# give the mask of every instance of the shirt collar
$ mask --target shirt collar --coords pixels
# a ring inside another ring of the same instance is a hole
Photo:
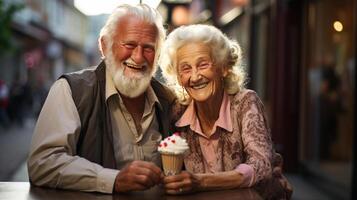
[[[106,101],[112,96],[118,94],[117,90],[116,89],[111,75],[108,69],[106,70],[104,71],[106,71],[105,88],[105,95]]]
[[[155,103],[156,103],[161,111],[163,110],[163,109],[158,98],[155,93],[151,85],[150,84],[147,90],[147,94],[146,94],[148,102],[151,108],[152,107],[153,107]]]
[[[106,70],[106,81],[105,88],[106,86],[105,94],[106,100],[107,102],[109,98],[114,95],[118,95],[121,100],[121,98],[115,86],[111,75],[109,71],[110,70]],[[146,96],[147,102],[150,108],[156,103],[161,111],[163,109],[151,85],[150,84],[146,92]]]
[[[220,109],[219,117],[215,123],[211,133],[209,134],[212,135],[216,130],[217,126],[222,128],[230,132],[232,132],[233,128],[232,125],[230,107],[230,99],[227,93],[225,92],[224,92],[222,101]],[[202,130],[195,110],[194,101],[191,101],[191,102],[184,113],[181,117],[176,123],[175,125],[178,127],[190,126],[190,129],[201,135],[206,136],[204,135]]]

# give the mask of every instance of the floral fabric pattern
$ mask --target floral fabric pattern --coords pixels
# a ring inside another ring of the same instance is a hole
[[[231,132],[221,128],[217,128],[216,133],[218,132],[219,136],[219,141],[217,153],[217,159],[221,162],[222,171],[227,171],[234,170],[239,164],[244,163],[252,166],[255,172],[255,183],[272,176],[272,152],[273,152],[270,132],[264,111],[263,105],[256,93],[251,90],[244,90],[234,95],[229,95],[231,106],[231,118],[233,127],[233,131]],[[198,134],[192,131],[189,126],[178,128],[178,129],[187,140],[190,147],[189,153],[185,158],[185,164],[186,170],[195,173],[205,173],[204,160],[199,141]],[[179,116],[183,113],[184,107],[180,106],[174,109],[174,115]]]

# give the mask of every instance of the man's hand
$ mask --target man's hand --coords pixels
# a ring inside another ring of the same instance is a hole
[[[142,161],[133,161],[127,165],[117,174],[114,185],[114,192],[125,192],[139,190],[144,190],[149,188],[159,183],[160,183],[162,173],[161,169],[154,164],[150,162]]]

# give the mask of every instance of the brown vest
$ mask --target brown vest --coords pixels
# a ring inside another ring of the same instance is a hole
[[[63,75],[59,78],[65,78],[68,82],[71,88],[72,96],[80,117],[81,125],[80,135],[77,141],[76,154],[92,162],[98,163],[104,167],[109,168],[116,169],[116,165],[113,146],[113,141],[112,128],[109,108],[105,100],[105,74],[106,67],[104,62],[101,62],[99,66],[92,68],[83,70],[76,72]],[[151,80],[151,85],[163,109],[163,112],[156,106],[156,116],[159,123],[159,130],[164,137],[168,136],[168,132],[171,128],[171,117],[170,116],[172,103],[175,103],[175,97],[169,90],[154,79]]]

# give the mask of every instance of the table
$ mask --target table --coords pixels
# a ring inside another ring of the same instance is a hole
[[[149,190],[124,194],[110,194],[94,193],[74,191],[54,189],[32,186],[27,182],[0,182],[0,200],[72,200],[128,200],[177,200],[226,200],[256,200],[263,199],[254,189],[239,189],[218,191],[202,192],[193,194],[177,195],[166,195],[160,187],[155,187]]]

